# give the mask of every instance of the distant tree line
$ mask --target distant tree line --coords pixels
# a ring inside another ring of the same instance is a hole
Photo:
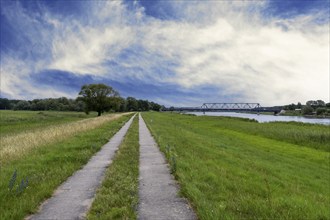
[[[15,110],[23,110],[42,111],[46,110],[59,111],[83,111],[84,109],[84,105],[85,105],[82,101],[78,101],[73,99],[69,99],[65,97],[64,97],[59,98],[36,99],[27,101],[28,100],[12,100],[4,98],[0,98],[0,109]]]
[[[304,115],[319,115],[330,116],[330,103],[326,103],[322,100],[309,100],[311,101],[307,101],[305,105],[303,105],[299,102],[296,104],[293,103],[289,105],[285,105],[284,108],[284,110],[295,111],[299,111]]]
[[[84,112],[88,113],[91,111],[95,111],[99,112],[99,115],[104,112],[116,112],[139,111],[147,111],[151,110],[155,111],[159,111],[164,107],[157,103],[146,100],[138,99],[131,97],[124,98],[119,96],[119,94],[114,90],[107,90],[112,87],[107,86],[104,90],[110,91],[111,95],[105,95],[106,99],[102,99],[101,95],[105,94],[103,90],[100,93],[99,86],[103,84],[90,84],[92,85],[96,85],[98,90],[96,92],[92,90],[90,94],[90,99],[88,99],[82,95],[84,86],[91,86],[89,85],[84,85],[77,99],[70,99],[65,97],[57,98],[37,99],[26,101],[28,100],[12,100],[5,98],[0,98],[0,109],[15,110],[23,110],[42,111],[46,110],[57,111],[71,111]],[[100,94],[95,95],[98,91]]]
[[[82,100],[69,99],[65,97],[59,98],[35,99],[30,101],[22,100],[13,100],[5,98],[0,98],[0,110],[21,110],[42,111],[46,110],[55,111],[70,111],[85,112],[85,104]],[[117,97],[112,99],[114,100],[109,104],[110,106],[108,111],[118,112],[135,111],[147,111],[152,110],[157,111],[165,107],[153,102],[147,100],[137,99],[130,97],[125,98]]]

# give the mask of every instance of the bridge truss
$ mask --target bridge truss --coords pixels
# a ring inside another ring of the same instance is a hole
[[[211,111],[209,110],[220,111],[249,111],[253,110],[253,111],[262,109],[259,103],[204,103],[201,107],[202,110],[205,111]]]
[[[162,110],[165,111],[174,111],[185,112],[183,111],[190,112],[218,112],[222,111],[235,112],[274,112],[274,114],[276,114],[281,111],[282,107],[263,107],[258,103],[204,103],[202,106],[198,107],[176,107],[166,108]]]

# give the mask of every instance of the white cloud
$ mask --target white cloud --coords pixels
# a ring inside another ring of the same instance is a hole
[[[6,58],[1,59],[1,81],[0,85],[1,91],[7,94],[9,98],[18,99],[24,99],[28,98],[29,99],[39,98],[62,97],[66,96],[73,97],[72,94],[68,94],[64,92],[56,90],[49,86],[40,85],[37,87],[31,83],[30,79],[31,73],[31,64],[27,63],[18,59],[14,59],[9,57],[4,57]],[[35,63],[36,67],[39,64]]]
[[[311,15],[297,17],[288,21],[290,25],[285,29],[271,20],[267,22],[261,20],[261,15],[255,14],[249,19],[249,12],[240,9],[238,14],[231,13],[238,10],[228,10],[228,5],[224,4],[226,10],[220,10],[216,13],[222,3],[208,4],[208,2],[201,5],[192,5],[186,10],[182,10],[189,19],[178,21],[158,21],[146,27],[146,35],[143,45],[154,53],[159,53],[169,59],[178,59],[179,66],[175,70],[175,76],[163,80],[170,82],[175,82],[185,87],[193,89],[197,86],[204,85],[218,86],[225,95],[241,94],[242,100],[257,101],[266,105],[273,104],[281,104],[318,98],[329,101],[329,25],[315,25]],[[207,14],[203,14],[201,24],[194,19],[197,12],[207,13],[210,9],[211,23],[205,25]],[[245,10],[249,5],[243,5]],[[186,22],[191,20],[195,22]]]
[[[11,61],[1,61],[2,90],[16,98],[19,94],[13,87],[21,85],[37,94],[38,90],[29,83],[29,75],[44,69],[57,69],[82,74],[91,74],[118,80],[130,77],[150,82],[176,84],[180,87],[193,90],[201,86],[219,87],[220,96],[234,96],[238,98],[232,101],[255,101],[265,105],[285,104],[299,101],[304,102],[310,99],[323,99],[329,102],[329,24],[318,24],[313,21],[320,16],[325,16],[323,11],[312,15],[303,15],[288,19],[266,17],[260,13],[268,4],[264,1],[201,1],[192,3],[188,1],[167,1],[158,4],[169,4],[178,19],[162,20],[147,16],[144,8],[139,6],[139,2],[134,2],[131,10],[121,1],[92,1],[86,15],[86,19],[78,20],[74,18],[61,19],[46,10],[42,17],[48,28],[32,15],[23,10],[9,10],[4,14],[19,27],[25,28],[27,38],[40,43],[39,57],[46,57],[37,62],[31,59],[22,60],[9,53],[6,54]],[[123,72],[115,72],[108,68],[107,61],[116,61]],[[121,53],[128,49],[132,50],[132,54],[124,59],[120,57]],[[190,97],[185,102],[196,106],[201,102]],[[62,95],[61,91],[54,91],[50,94]],[[217,100],[217,94],[209,94]],[[141,71],[130,71],[138,67]],[[24,71],[18,72],[23,67]]]
[[[129,12],[121,1],[104,1],[100,2],[96,2],[90,6],[92,7],[91,11],[93,13],[89,15],[88,21],[66,20],[61,26],[61,33],[66,33],[54,36],[52,48],[53,61],[49,67],[50,68],[73,72],[79,74],[91,74],[100,75],[111,74],[103,64],[106,61],[115,59],[120,53],[123,50],[130,47],[134,43],[135,35],[134,30],[129,23],[133,19],[134,15]],[[116,77],[116,75],[107,76]]]
[[[82,27],[77,31],[73,32],[68,30],[67,35],[63,38],[54,39],[52,51],[54,61],[48,68],[69,71],[82,74],[91,73],[98,75],[103,75],[107,73],[107,70],[102,65],[103,60],[110,60],[115,58],[123,49],[128,48],[134,39],[134,35],[129,27],[112,27],[101,30],[99,29],[88,27]]]

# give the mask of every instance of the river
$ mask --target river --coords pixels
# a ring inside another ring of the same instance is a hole
[[[281,121],[287,122],[291,121],[307,123],[321,124],[326,125],[330,125],[330,119],[328,118],[308,118],[300,116],[280,116],[257,114],[240,113],[232,112],[205,112],[206,117],[207,116],[218,116],[237,117],[253,119],[257,120],[257,121],[262,123],[266,122]],[[187,112],[187,114],[193,114],[199,116],[204,115],[203,112]]]

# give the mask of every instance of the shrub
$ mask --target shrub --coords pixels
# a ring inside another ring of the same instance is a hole
[[[317,108],[316,110],[316,114],[319,115],[325,114],[327,111],[327,109],[325,108]]]

